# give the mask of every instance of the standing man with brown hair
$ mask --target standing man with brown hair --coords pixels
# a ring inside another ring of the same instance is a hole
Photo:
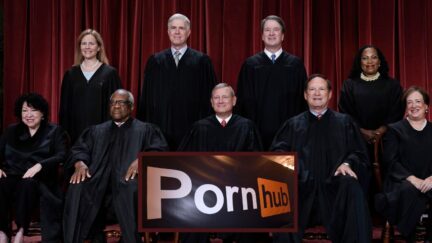
[[[255,122],[262,137],[264,149],[268,149],[276,132],[285,120],[305,110],[307,106],[303,97],[303,89],[306,78],[306,73],[305,68],[301,60],[297,57],[282,50],[282,44],[285,33],[285,25],[283,20],[279,16],[271,15],[264,18],[261,22],[262,37],[265,47],[263,51],[247,59],[242,66],[239,76],[237,89],[238,101],[238,113],[243,116]]]

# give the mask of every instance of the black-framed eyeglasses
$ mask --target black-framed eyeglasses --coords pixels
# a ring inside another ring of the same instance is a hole
[[[130,101],[126,100],[111,100],[110,103],[111,107],[112,106],[118,105],[123,107],[129,105],[130,105]]]

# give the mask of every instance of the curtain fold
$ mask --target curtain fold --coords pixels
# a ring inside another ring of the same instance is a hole
[[[242,64],[246,58],[262,50],[260,20],[270,14],[280,15],[285,21],[287,26],[283,46],[285,50],[302,58],[309,74],[318,72],[327,75],[333,83],[333,99],[330,107],[336,107],[340,87],[350,71],[354,55],[360,46],[371,43],[377,46],[384,52],[390,67],[390,74],[401,81],[404,88],[415,84],[431,90],[430,79],[432,75],[432,3],[428,0],[302,0],[143,0],[63,0],[16,0],[12,1],[1,1],[4,14],[4,111],[3,124],[7,125],[14,121],[13,108],[15,99],[22,93],[32,91],[40,93],[49,100],[52,121],[57,122],[61,82],[64,72],[73,65],[75,41],[81,31],[87,28],[94,28],[100,32],[104,40],[110,64],[118,70],[124,87],[130,90],[139,99],[147,57],[170,46],[167,31],[167,18],[178,11],[190,17],[192,29],[188,45],[206,53],[212,58],[218,79],[236,87],[238,73]]]

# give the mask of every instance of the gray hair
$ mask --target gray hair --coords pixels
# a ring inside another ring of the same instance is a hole
[[[129,101],[130,105],[130,107],[133,107],[134,103],[134,99],[133,95],[130,91],[123,89],[118,89],[110,96],[110,100],[112,100],[112,98],[115,94],[126,95],[127,95],[127,100]]]
[[[175,19],[178,19],[183,20],[185,24],[187,29],[190,29],[190,25],[191,25],[189,18],[184,15],[179,13],[175,13],[175,14],[171,16],[168,20],[168,24],[167,25],[169,29],[171,24]]]
[[[229,88],[230,92],[232,96],[235,96],[235,92],[233,88],[229,84],[225,83],[220,83],[216,85],[212,90],[211,94],[213,95],[213,92],[218,89],[225,88]]]

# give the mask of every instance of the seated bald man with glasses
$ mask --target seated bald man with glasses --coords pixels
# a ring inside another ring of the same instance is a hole
[[[144,123],[130,116],[134,106],[134,99],[132,94],[128,91],[120,89],[113,93],[110,99],[110,113],[112,120],[87,128],[81,135],[72,148],[69,157],[65,166],[72,174],[65,202],[64,221],[64,242],[70,243],[74,242],[106,242],[103,232],[106,213],[113,209],[120,226],[122,234],[122,242],[141,242],[141,238],[137,231],[137,195],[138,153],[144,151],[165,151],[169,149],[160,129],[149,123]]]

